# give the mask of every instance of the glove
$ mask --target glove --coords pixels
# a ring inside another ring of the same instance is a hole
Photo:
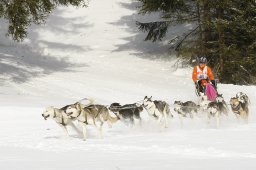
[[[197,80],[194,82],[196,86],[197,85],[198,85],[199,80]]]

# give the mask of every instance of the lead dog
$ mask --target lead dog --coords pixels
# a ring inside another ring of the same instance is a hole
[[[134,125],[134,120],[137,119],[139,120],[141,126],[141,119],[140,114],[143,110],[143,107],[136,104],[137,103],[131,104],[121,105],[118,103],[112,103],[109,108],[109,110],[113,112],[120,120],[126,124],[130,124]]]
[[[69,118],[64,112],[65,112],[63,108],[59,109],[57,108],[53,108],[55,107],[51,106],[47,108],[46,109],[43,113],[42,115],[46,121],[49,118],[53,119],[63,130],[66,136],[68,136],[68,132],[66,126],[69,125],[74,128],[77,132],[79,132],[76,127],[72,122],[72,119]]]
[[[236,116],[238,119],[239,117],[243,119],[248,123],[249,110],[248,105],[249,107],[249,99],[247,95],[243,93],[243,95],[241,95],[241,92],[237,94],[236,97],[232,97],[230,100],[230,103],[232,111]]]
[[[143,106],[147,111],[149,115],[156,118],[159,124],[163,121],[164,121],[164,127],[167,127],[167,116],[169,116],[173,117],[173,115],[171,114],[169,105],[164,101],[158,101],[156,100],[152,101],[152,96],[150,97],[145,96],[143,102]]]
[[[69,118],[76,119],[82,127],[83,132],[84,140],[86,140],[86,126],[89,125],[93,125],[97,128],[99,132],[101,137],[102,137],[102,127],[105,122],[107,122],[109,126],[113,126],[111,125],[116,122],[118,119],[117,117],[113,117],[110,115],[108,110],[106,106],[101,105],[97,105],[95,104],[84,107],[83,106],[81,103],[77,102],[77,103],[65,106],[65,112]],[[99,128],[97,124],[97,123],[99,123]]]

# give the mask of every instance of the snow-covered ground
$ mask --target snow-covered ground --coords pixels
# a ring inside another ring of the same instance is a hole
[[[44,170],[69,169],[105,169],[109,170],[154,169],[220,169],[224,170],[231,169],[249,169],[254,170],[256,166],[256,119],[254,115],[256,111],[256,86],[240,86],[219,84],[219,90],[227,101],[238,92],[242,91],[248,94],[251,100],[249,124],[245,124],[236,120],[233,114],[222,118],[220,128],[216,130],[214,120],[207,125],[205,116],[192,120],[188,119],[184,120],[184,125],[182,129],[177,115],[169,122],[169,128],[161,131],[155,122],[149,118],[145,110],[142,114],[142,126],[128,127],[120,122],[116,123],[111,129],[104,125],[103,130],[104,138],[99,140],[96,129],[89,127],[88,141],[83,141],[81,135],[69,128],[70,138],[65,138],[61,128],[51,120],[45,121],[41,115],[46,106],[61,107],[87,97],[94,98],[97,103],[107,105],[116,102],[127,104],[142,100],[146,94],[156,99],[167,101],[171,106],[175,100],[191,100],[196,102],[197,98],[194,92],[194,86],[191,80],[191,68],[175,70],[175,58],[168,55],[168,47],[166,42],[160,43],[143,42],[145,34],[138,32],[134,21],[144,19],[136,13],[137,2],[124,0],[92,0],[87,8],[58,8],[49,18],[44,26],[34,26],[29,32],[29,37],[21,44],[14,43],[4,36],[6,29],[6,22],[1,20],[0,29],[0,117],[0,151],[0,170],[25,170],[40,169]],[[190,29],[191,25],[187,24],[174,27],[170,30],[170,37],[181,33],[185,29]]]

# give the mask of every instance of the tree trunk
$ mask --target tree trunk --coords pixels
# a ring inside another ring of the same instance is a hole
[[[201,13],[200,9],[201,10],[200,4],[201,3],[197,2],[197,11],[198,19],[199,33],[199,51],[200,49],[199,54],[201,55],[205,53],[204,48],[203,41],[203,37],[202,24],[201,19],[202,21],[201,16],[202,18]]]
[[[219,72],[220,77],[222,77],[224,72],[224,52],[225,44],[224,35],[224,31],[222,27],[221,19],[223,18],[223,8],[219,6],[217,9],[217,28],[218,38],[219,54],[219,58],[220,70],[220,74]]]

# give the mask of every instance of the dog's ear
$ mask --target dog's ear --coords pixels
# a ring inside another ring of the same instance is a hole
[[[75,105],[80,104],[78,103],[80,102],[76,102],[76,103],[73,104]]]
[[[55,108],[52,106],[50,106],[46,108],[46,110],[50,110]]]
[[[152,95],[149,99],[151,100],[152,99]]]
[[[81,105],[78,101],[75,105],[77,110],[82,110]]]
[[[147,96],[145,96],[144,99],[147,99]]]

